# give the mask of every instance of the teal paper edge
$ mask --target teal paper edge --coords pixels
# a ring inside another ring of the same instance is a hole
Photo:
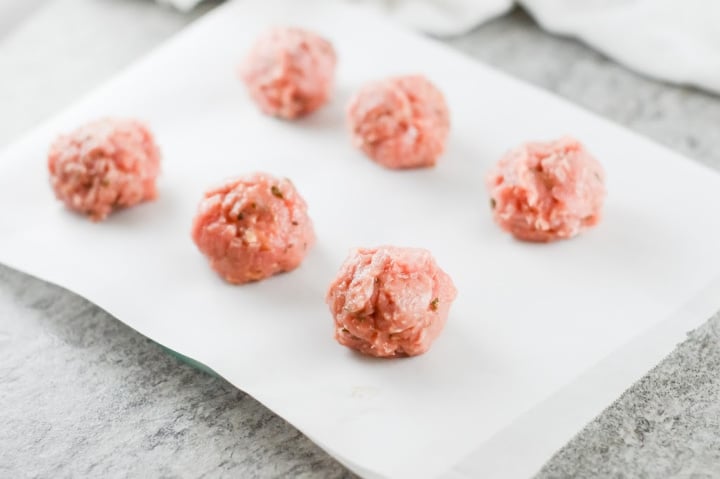
[[[216,377],[221,377],[219,374],[209,367],[200,362],[193,359],[175,351],[160,344],[156,343],[161,348],[168,354],[173,357],[197,369]]]

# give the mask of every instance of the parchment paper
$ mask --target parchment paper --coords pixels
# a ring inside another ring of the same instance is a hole
[[[79,293],[153,340],[204,363],[275,411],[362,474],[395,477],[438,476],[632,338],[678,312],[720,272],[720,214],[720,177],[708,170],[552,96],[503,75],[352,6],[318,2],[266,1],[233,2],[216,10],[121,75],[9,149],[0,158],[0,262]],[[337,345],[332,338],[332,320],[323,301],[326,287],[350,248],[381,244],[428,247],[460,289],[445,331],[428,355],[392,361],[363,358]],[[210,269],[189,238],[191,219],[203,190],[225,178],[258,169],[291,178],[308,203],[320,240],[299,270],[243,287],[224,284]],[[483,176],[504,151],[523,141],[554,138],[565,134],[578,136],[606,167],[609,191],[602,225],[574,240],[546,245],[516,242],[492,223]],[[55,136],[93,118],[106,115],[138,117],[151,125],[164,154],[159,200],[116,214],[100,225],[68,212],[53,198],[46,172],[46,149]],[[435,170],[387,172],[351,148],[342,113],[350,94],[365,81],[399,73],[424,73],[445,92],[452,114],[452,131],[446,155]],[[339,55],[337,91],[332,103],[314,116],[292,124],[266,117],[257,112],[236,76],[236,66],[256,34],[274,24],[295,24],[315,29],[333,41]],[[683,318],[689,326],[706,318],[688,312]],[[589,384],[602,392],[605,384],[598,380]],[[522,450],[511,457],[523,462]]]

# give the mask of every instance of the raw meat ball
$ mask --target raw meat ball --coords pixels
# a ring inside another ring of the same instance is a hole
[[[450,306],[457,293],[451,278],[438,266],[429,251],[423,249],[384,246],[376,248],[363,248],[353,251],[342,266],[336,279],[331,283],[326,299],[335,322],[335,337],[339,343],[368,355],[383,357],[415,356],[426,352],[441,332],[447,319]]]
[[[159,173],[160,153],[148,128],[137,120],[101,119],[82,126],[69,134],[60,136],[50,147],[48,162],[51,184],[58,199],[64,202],[68,208],[87,215],[94,221],[104,220],[115,208],[129,207],[141,202],[154,199],[157,195],[155,182]]]
[[[390,78],[365,85],[350,101],[347,114],[354,144],[376,162],[388,168],[395,169],[427,167],[434,166],[444,150],[449,130],[449,112],[442,93],[423,76],[415,75]]]
[[[312,223],[307,213],[307,205],[289,179],[279,179],[265,173],[254,173],[231,180],[206,192],[200,204],[192,226],[192,237],[200,251],[208,257],[212,268],[230,283],[240,284],[263,279],[280,272],[290,271],[299,266],[315,238]]]
[[[288,119],[293,119],[311,113],[327,102],[331,94],[336,63],[336,55],[331,43],[314,33],[298,28],[275,28],[260,36],[251,49],[240,70],[240,75],[247,86],[251,96],[264,113]]]
[[[543,242],[571,238],[600,221],[605,192],[603,167],[576,139],[566,137],[556,141],[529,143],[512,150],[503,157],[489,175],[487,181],[495,220],[502,228],[521,240]]]

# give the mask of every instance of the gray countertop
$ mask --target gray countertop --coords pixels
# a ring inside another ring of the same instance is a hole
[[[251,398],[221,380],[170,357],[162,349],[86,301],[62,289],[0,266],[0,477],[353,477],[350,473],[292,427]],[[720,318],[716,317],[691,334],[670,355],[603,412],[545,465],[538,477],[720,477]],[[0,142],[6,143],[48,115],[65,106],[208,9],[212,3],[187,16],[137,0],[32,0],[19,9],[0,3]],[[642,78],[574,41],[543,34],[524,13],[516,11],[447,43],[474,57],[549,90],[715,168],[720,168],[720,99],[711,95]]]

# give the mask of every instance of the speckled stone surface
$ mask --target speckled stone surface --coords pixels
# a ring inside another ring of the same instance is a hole
[[[537,477],[542,479],[573,477],[656,478],[676,477],[681,478],[708,479],[720,477],[720,359],[720,316],[716,316],[690,334],[688,340],[681,344],[671,355],[644,377],[592,422],[546,464]]]
[[[353,476],[287,423],[222,380],[187,366],[88,302],[57,287],[0,266],[0,477],[349,477]],[[715,318],[693,333],[670,356],[623,395],[546,464],[538,477],[720,477],[720,318]],[[0,143],[6,142],[53,111],[72,102],[88,88],[111,76],[143,51],[161,41],[192,19],[139,0],[32,0],[42,8],[8,33],[0,30],[0,105]],[[720,100],[712,95],[662,84],[634,74],[573,41],[555,38],[538,30],[524,14],[516,12],[447,43],[481,60],[567,98],[716,168],[720,165]],[[54,88],[49,89],[37,79],[39,72],[53,71]],[[59,34],[65,29],[73,32],[61,41],[48,43],[47,30]],[[25,96],[37,99],[34,103],[16,99],[20,85]],[[120,33],[133,27],[132,41]]]
[[[295,429],[251,398],[222,380],[195,369],[173,358],[160,348],[85,300],[54,286],[0,267],[0,444],[0,477],[218,477],[353,477],[348,472]]]

